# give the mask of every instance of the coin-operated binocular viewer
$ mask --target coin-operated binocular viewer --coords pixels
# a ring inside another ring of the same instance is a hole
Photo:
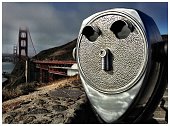
[[[107,123],[137,123],[150,117],[158,105],[162,97],[167,84],[167,42],[163,42],[158,29],[152,18],[138,10],[118,8],[97,13],[84,20],[80,29],[76,50],[73,51],[77,61],[80,77],[86,93],[89,100],[100,121]]]

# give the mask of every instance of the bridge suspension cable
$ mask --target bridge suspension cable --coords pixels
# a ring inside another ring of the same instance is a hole
[[[35,55],[37,55],[36,50],[33,43],[30,33],[29,29],[28,31],[29,37],[34,50]]]

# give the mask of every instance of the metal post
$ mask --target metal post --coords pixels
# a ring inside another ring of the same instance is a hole
[[[43,79],[41,78],[43,78],[42,75],[43,77],[42,73],[43,75],[41,65],[40,67],[40,80],[41,84]]]
[[[28,81],[28,60],[26,60],[25,67],[25,72],[26,84]]]

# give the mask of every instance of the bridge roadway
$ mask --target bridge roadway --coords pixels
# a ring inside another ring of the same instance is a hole
[[[53,81],[54,77],[54,75],[68,76],[72,76],[76,74],[77,70],[77,68],[72,68],[73,64],[76,64],[76,61],[66,61],[50,60],[34,60],[33,63],[35,64],[35,68],[38,70],[39,74],[39,81],[42,82],[45,80],[43,79],[50,81],[48,82]],[[68,74],[68,69],[69,71],[70,74]]]

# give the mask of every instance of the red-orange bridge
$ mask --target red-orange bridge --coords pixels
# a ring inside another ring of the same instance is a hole
[[[23,60],[26,61],[25,77],[26,81],[34,81],[34,80],[42,82],[48,82],[53,80],[54,79],[59,77],[60,76],[71,76],[77,74],[77,66],[75,61],[66,61],[48,60],[33,60],[29,61],[28,58],[29,57],[28,52],[29,43],[32,43],[32,46],[34,50],[35,56],[36,54],[36,52],[31,35],[27,27],[20,27],[19,32],[19,38],[17,44],[13,49],[14,59],[13,61],[15,62]],[[20,49],[17,51],[18,47]],[[16,53],[19,52],[19,54]]]
[[[74,61],[64,61],[50,60],[52,61],[48,60],[34,60],[33,62],[36,70],[35,71],[36,75],[35,75],[38,81],[39,80],[41,82],[48,82],[52,81],[59,76],[72,76],[78,73],[76,65],[76,62]]]

